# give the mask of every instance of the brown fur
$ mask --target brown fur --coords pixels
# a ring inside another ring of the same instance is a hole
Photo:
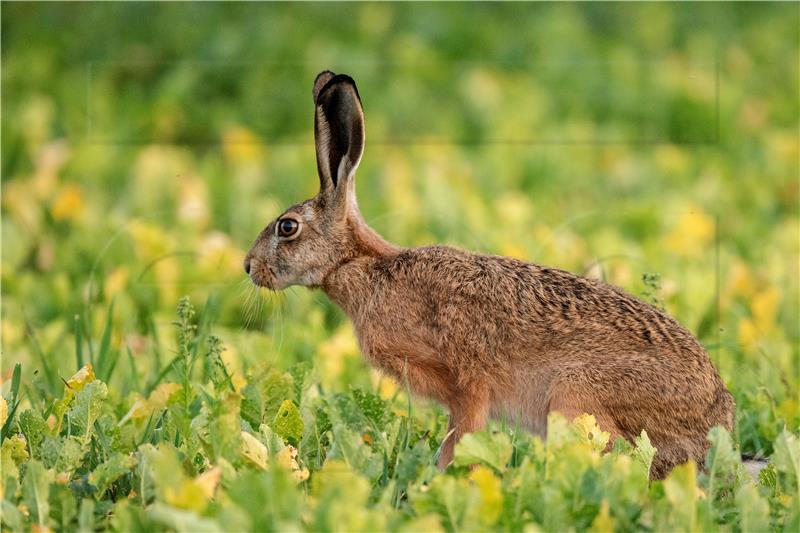
[[[653,478],[663,478],[671,468],[691,458],[702,464],[707,447],[706,432],[717,424],[732,429],[734,402],[704,349],[688,331],[662,311],[607,284],[562,271],[504,257],[480,255],[442,246],[407,249],[389,244],[365,224],[355,202],[354,173],[363,152],[363,116],[355,85],[350,78],[325,72],[315,82],[317,156],[321,185],[319,196],[290,208],[276,220],[289,216],[301,222],[301,232],[290,241],[277,236],[274,221],[261,234],[244,262],[254,282],[277,290],[294,283],[321,289],[351,317],[364,356],[369,362],[401,382],[407,382],[414,393],[441,401],[450,411],[450,430],[441,450],[439,465],[444,468],[452,461],[454,445],[463,434],[483,428],[488,417],[508,415],[543,435],[548,412],[556,410],[570,418],[585,412],[594,414],[603,429],[632,441],[644,428],[658,451],[650,472]]]

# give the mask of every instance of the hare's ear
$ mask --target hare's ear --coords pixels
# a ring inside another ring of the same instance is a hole
[[[317,156],[317,164],[321,188],[321,194],[324,200],[341,205],[346,205],[349,196],[354,195],[354,174],[363,154],[365,138],[364,118],[360,100],[355,82],[347,75],[336,75],[326,71],[318,75],[314,85],[315,111],[315,140]]]

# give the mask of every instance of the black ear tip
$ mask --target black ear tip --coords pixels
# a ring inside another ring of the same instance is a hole
[[[328,69],[325,69],[318,74],[315,79],[315,82],[321,78],[323,76],[329,75],[329,77],[332,77],[336,75],[335,73]]]
[[[333,78],[337,75],[329,70],[324,70],[317,75],[314,81],[312,94],[315,105],[317,101],[322,88]]]
[[[339,74],[331,77],[320,87],[318,92],[315,84],[315,103],[319,104],[322,96],[332,88],[341,85],[349,85],[360,103],[360,96],[359,96],[355,81],[349,76],[345,74]],[[320,74],[317,79],[318,82],[325,78]]]

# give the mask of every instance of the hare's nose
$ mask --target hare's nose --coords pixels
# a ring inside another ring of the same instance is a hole
[[[249,256],[245,258],[244,263],[244,267],[245,273],[249,275],[250,274],[251,264],[251,259]]]

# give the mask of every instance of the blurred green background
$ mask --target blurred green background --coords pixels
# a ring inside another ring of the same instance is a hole
[[[55,393],[77,368],[76,343],[87,353],[98,350],[107,317],[113,322],[108,346],[117,359],[110,385],[123,396],[153,381],[173,353],[172,322],[177,298],[189,294],[226,343],[225,359],[240,377],[253,365],[265,362],[282,368],[308,360],[323,388],[342,391],[352,384],[390,394],[394,387],[363,364],[348,321],[323,295],[300,288],[277,295],[255,292],[241,271],[242,256],[263,226],[287,206],[316,193],[310,87],[316,73],[327,68],[356,78],[367,117],[367,150],[357,179],[363,216],[387,238],[406,247],[441,242],[489,253],[510,255],[605,279],[649,300],[658,300],[703,341],[738,401],[738,441],[747,453],[766,453],[783,425],[798,428],[798,242],[798,160],[799,4],[258,4],[184,3],[64,4],[2,3],[2,380],[7,382],[14,362],[22,362],[29,401]],[[659,283],[644,285],[643,273],[659,273]]]

